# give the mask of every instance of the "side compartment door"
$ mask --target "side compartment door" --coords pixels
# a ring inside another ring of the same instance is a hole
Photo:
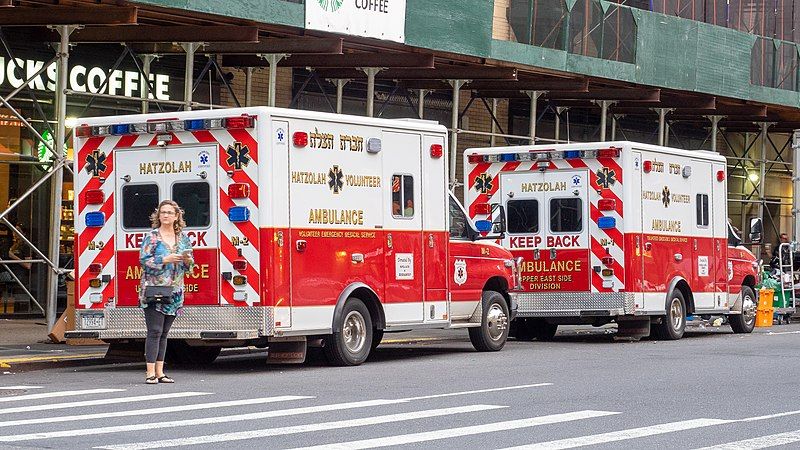
[[[116,172],[116,222],[117,278],[117,306],[139,306],[138,295],[142,271],[139,259],[139,251],[144,235],[152,229],[151,216],[156,210],[159,202],[168,196],[165,189],[166,177],[160,169],[163,165],[165,158],[165,150],[161,148],[146,148],[144,149],[121,149],[114,152]]]
[[[449,238],[447,213],[448,203],[447,189],[446,166],[447,159],[443,156],[436,158],[430,156],[431,145],[439,145],[446,149],[445,137],[438,135],[424,135],[423,140],[422,190],[423,200],[422,218],[424,255],[423,253],[424,312],[425,321],[447,320],[450,316],[449,302],[447,296],[447,251]]]
[[[692,251],[693,278],[691,285],[694,296],[695,307],[699,310],[706,310],[715,308],[716,275],[717,245],[714,238],[713,213],[711,208],[712,192],[712,168],[711,163],[703,161],[691,161],[692,195],[691,201],[694,206],[694,222],[690,229],[690,239]]]
[[[390,188],[385,190],[384,211],[384,223],[385,283],[384,306],[387,324],[418,323],[423,321],[423,285],[423,263],[422,226],[423,211],[426,206],[422,204],[422,176],[420,156],[422,149],[421,135],[411,133],[383,132],[383,179],[390,183]]]
[[[183,209],[186,226],[184,230],[192,243],[195,265],[192,271],[185,276],[185,305],[216,305],[220,303],[219,288],[219,243],[216,231],[217,227],[217,179],[217,153],[215,145],[186,147],[168,148],[166,152],[167,191],[164,197],[174,200]],[[234,249],[230,256],[235,257]]]

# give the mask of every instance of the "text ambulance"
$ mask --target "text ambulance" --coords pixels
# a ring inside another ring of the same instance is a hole
[[[506,340],[510,316],[516,304],[509,290],[519,282],[516,263],[506,249],[483,237],[447,188],[446,128],[430,122],[379,119],[269,108],[233,109],[81,119],[75,132],[76,286],[76,330],[68,336],[100,338],[116,345],[145,338],[145,326],[137,298],[140,276],[139,249],[143,236],[151,228],[150,217],[160,200],[173,199],[183,208],[187,233],[194,247],[196,266],[186,277],[185,306],[171,329],[169,337],[182,340],[183,356],[193,361],[214,360],[222,346],[269,345],[271,357],[303,361],[307,344],[322,345],[332,364],[360,365],[386,332],[419,328],[467,328],[477,350],[501,350]],[[479,222],[481,230],[492,229],[491,222]]]
[[[559,324],[602,324],[617,321],[622,335],[648,335],[651,323],[657,337],[678,340],[683,334],[688,316],[727,315],[734,332],[750,333],[754,327],[757,262],[727,221],[726,159],[715,152],[691,151],[627,142],[595,143],[528,146],[467,150],[464,155],[465,201],[471,219],[489,218],[493,204],[503,204],[508,231],[501,244],[523,259],[521,266],[523,289],[519,296],[519,309],[510,333],[521,339],[552,339]]]

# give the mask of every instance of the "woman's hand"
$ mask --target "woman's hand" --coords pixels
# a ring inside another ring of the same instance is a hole
[[[170,254],[164,257],[163,256],[162,262],[165,263],[174,263],[181,262],[182,260],[182,256],[177,254]]]

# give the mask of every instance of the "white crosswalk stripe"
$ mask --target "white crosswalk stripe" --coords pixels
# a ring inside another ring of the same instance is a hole
[[[44,411],[59,409],[74,409],[90,406],[106,405],[122,403],[140,402],[180,398],[209,395],[211,393],[188,391],[190,392],[184,392],[127,397],[122,397],[81,401],[64,403],[37,405],[17,407],[0,409],[0,415],[25,412]]]
[[[33,386],[20,385],[16,386],[0,386],[0,390],[23,390],[38,389],[42,389],[42,386]]]
[[[31,394],[8,397],[0,397],[0,403],[42,399],[73,396],[121,392],[126,391],[123,389],[91,389],[87,390],[61,391],[54,392]]]
[[[697,450],[753,450],[773,447],[781,445],[787,445],[800,442],[800,430],[770,435],[723,444],[703,448]]]
[[[419,411],[345,420],[304,425],[282,427],[241,432],[236,432],[176,439],[97,447],[97,448],[119,450],[133,450],[172,447],[190,445],[226,442],[284,435],[355,427],[389,423],[435,417],[505,408],[504,406],[488,405],[471,405],[465,406]]]
[[[302,448],[303,450],[334,449],[365,449],[401,445],[413,443],[427,442],[436,440],[518,429],[550,424],[621,414],[616,412],[584,410],[583,411],[543,416],[525,419],[514,420],[448,429],[370,439],[333,444],[322,445]]]
[[[627,440],[699,428],[731,423],[736,421],[717,419],[695,419],[689,420],[629,429],[605,433],[532,444],[512,447],[503,450],[563,449],[567,449],[590,445],[594,445]]]
[[[169,413],[191,411],[207,409],[262,404],[315,398],[308,396],[278,396],[272,397],[226,401],[152,408],[122,411],[106,412],[68,416],[45,417],[32,419],[25,419],[0,422],[0,427],[4,427],[45,423],[52,423],[85,420],[104,419],[118,417],[127,417]]]
[[[91,428],[87,427],[82,429],[0,436],[0,442],[10,442],[69,437],[84,436],[169,428],[237,422],[287,416],[353,409],[404,403],[404,400],[372,400],[348,403],[344,403],[286,409],[244,414],[240,414],[191,419],[145,423],[126,425]]]

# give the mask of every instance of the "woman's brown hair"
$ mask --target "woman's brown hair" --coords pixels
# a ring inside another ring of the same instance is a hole
[[[159,216],[159,213],[162,207],[166,205],[172,206],[175,210],[176,214],[176,219],[173,226],[176,234],[178,236],[186,225],[183,216],[183,211],[175,201],[171,200],[162,200],[159,204],[155,211],[150,215],[151,225],[154,229],[160,228],[161,224]]]

